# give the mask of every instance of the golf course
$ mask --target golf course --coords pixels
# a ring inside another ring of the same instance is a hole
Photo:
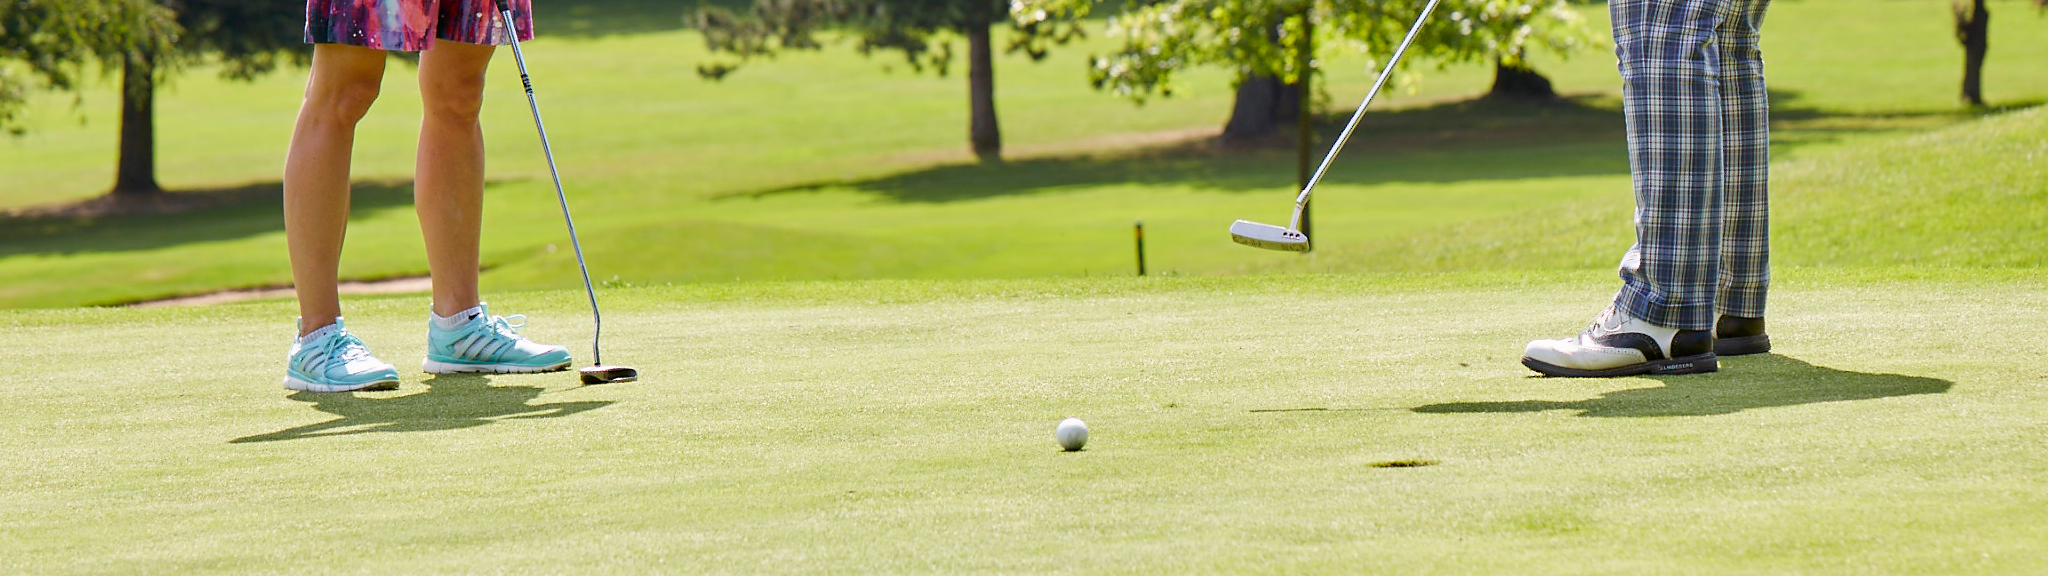
[[[1138,104],[1090,86],[1087,62],[1118,41],[1095,32],[1037,60],[999,52],[995,66],[1004,160],[980,163],[967,147],[967,71],[913,71],[893,52],[862,56],[848,39],[752,62],[717,82],[695,72],[710,57],[683,4],[643,0],[539,0],[525,57],[603,312],[603,361],[638,368],[639,381],[583,387],[575,374],[424,375],[426,292],[343,295],[348,327],[402,374],[398,390],[315,394],[280,388],[298,309],[289,294],[190,306],[129,306],[168,298],[291,285],[279,181],[307,72],[299,66],[237,82],[201,61],[157,92],[157,170],[171,209],[91,211],[112,181],[121,103],[118,76],[96,75],[78,92],[32,94],[21,135],[0,140],[0,569],[9,574],[1307,573],[1311,574],[2048,574],[2048,18],[2032,0],[1993,0],[1983,108],[1957,101],[1963,58],[1947,2],[1778,0],[1762,28],[1772,108],[1770,353],[1724,358],[1714,374],[1589,379],[1540,377],[1519,363],[1525,342],[1574,335],[1612,299],[1635,205],[1612,45],[1568,56],[1529,55],[1562,96],[1553,102],[1486,99],[1492,64],[1417,61],[1378,99],[1314,196],[1315,252],[1294,255],[1232,244],[1231,221],[1285,222],[1297,177],[1293,147],[1215,145],[1234,100],[1231,69],[1183,71],[1173,95]],[[527,315],[522,333],[591,361],[591,312],[510,50],[497,53],[482,115],[488,153],[481,286],[493,313]],[[353,203],[340,278],[373,283],[428,274],[411,184],[421,111],[415,68],[394,60],[355,141]],[[1320,56],[1319,142],[1329,144],[1373,81],[1375,59],[1335,46]],[[1069,416],[1088,422],[1086,449],[1062,452],[1053,427]],[[1597,37],[1609,30],[1605,4],[1573,4]],[[1132,226],[1143,221],[1146,275],[1138,276]]]

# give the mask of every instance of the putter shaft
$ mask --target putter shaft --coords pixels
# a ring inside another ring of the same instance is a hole
[[[574,251],[593,315],[593,335],[592,339],[593,363],[602,366],[600,341],[602,324],[600,310],[588,269],[566,197],[526,66],[524,62],[513,13],[505,0],[496,0],[504,28],[508,35],[525,92],[536,126]]]
[[[1397,49],[1392,55],[1366,96],[1343,129],[1306,185],[1298,195],[1288,229],[1299,230],[1300,220],[1313,189],[1323,177],[1335,158],[1346,144],[1365,113],[1367,108],[1380,90],[1440,0],[1430,0]]]

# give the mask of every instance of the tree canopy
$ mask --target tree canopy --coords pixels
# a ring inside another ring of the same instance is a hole
[[[102,71],[118,70],[130,53],[170,51],[182,32],[172,11],[150,0],[0,0],[0,128],[17,135],[23,131],[18,115],[29,93],[38,89],[73,90],[88,64],[97,64]]]
[[[855,49],[866,55],[879,50],[900,52],[911,69],[946,75],[955,56],[951,42],[968,34],[1006,21],[1007,0],[757,0],[745,12],[715,6],[700,8],[691,16],[697,28],[703,31],[708,49],[727,58],[698,66],[699,75],[716,80],[738,69],[744,62],[758,58],[772,58],[778,51],[790,49],[815,50],[824,48],[819,35],[829,30],[845,31],[855,42]],[[1025,53],[1036,59],[1043,58],[1051,45],[1071,40],[1081,33],[1075,21],[1046,18],[1035,22],[1014,22],[1016,31],[1005,50]]]
[[[1278,77],[1291,85],[1316,72],[1315,60],[1298,57],[1304,45],[1336,46],[1380,58],[1389,57],[1427,2],[1420,0],[1155,0],[1127,2],[1109,21],[1107,34],[1123,40],[1117,51],[1091,58],[1091,77],[1098,87],[1140,102],[1154,95],[1171,95],[1175,73],[1193,66],[1215,65],[1237,69],[1249,75]],[[1440,65],[1494,60],[1517,65],[1532,46],[1565,56],[1600,42],[1563,0],[1444,0],[1420,32],[1403,67],[1422,59],[1434,60]],[[1017,0],[1010,11],[1020,25],[1088,15],[1106,0]],[[1303,31],[1313,29],[1314,39]]]
[[[177,46],[179,51],[191,57],[217,57],[222,65],[221,76],[231,79],[247,80],[272,71],[283,61],[302,65],[310,60],[311,46],[303,42],[304,2],[268,0],[162,0],[177,13],[177,21],[186,30]]]

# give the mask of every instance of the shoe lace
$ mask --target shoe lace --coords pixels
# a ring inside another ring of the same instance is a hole
[[[372,355],[365,344],[351,333],[341,332],[328,339],[323,351],[329,358],[333,358],[345,363],[371,358]]]
[[[527,317],[522,314],[509,316],[493,316],[488,328],[499,337],[516,341],[525,339],[516,330],[525,326],[527,322]]]
[[[1586,332],[1591,335],[1597,336],[1615,333],[1621,329],[1627,318],[1621,314],[1615,306],[1609,306],[1602,311],[1593,321]]]

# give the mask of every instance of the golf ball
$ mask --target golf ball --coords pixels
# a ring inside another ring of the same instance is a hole
[[[1060,446],[1067,451],[1078,451],[1084,447],[1088,439],[1088,427],[1082,420],[1075,418],[1066,418],[1059,423],[1056,429],[1056,438]]]

